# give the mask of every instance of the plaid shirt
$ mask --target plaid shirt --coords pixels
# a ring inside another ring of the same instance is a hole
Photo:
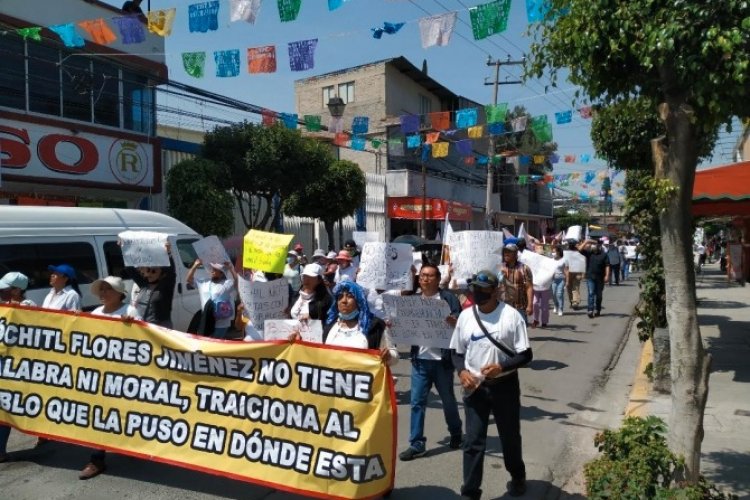
[[[530,268],[524,264],[517,262],[510,268],[507,263],[503,263],[502,270],[504,277],[504,302],[521,311],[525,311],[528,306],[527,286],[532,283],[532,274]]]

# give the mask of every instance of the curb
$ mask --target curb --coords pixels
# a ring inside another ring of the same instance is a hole
[[[653,344],[649,341],[645,341],[642,348],[640,359],[634,379],[627,406],[625,412],[625,416],[644,417],[647,413],[647,406],[650,401],[649,396],[651,383],[645,373],[646,368],[653,359]]]

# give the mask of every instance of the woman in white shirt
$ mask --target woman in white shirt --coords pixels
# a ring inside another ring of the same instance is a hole
[[[224,339],[233,321],[235,312],[235,295],[234,291],[237,278],[233,265],[228,261],[222,264],[210,263],[208,269],[211,276],[207,279],[201,279],[195,280],[200,293],[204,317],[208,314],[205,306],[210,303],[212,318],[203,318],[201,325],[206,320],[213,320],[213,327],[211,335],[213,338]],[[193,285],[196,270],[202,265],[201,259],[197,259],[186,276],[187,285]],[[208,336],[208,331],[202,332]]]
[[[552,284],[554,311],[559,316],[563,316],[564,300],[565,290],[567,286],[569,273],[568,266],[561,246],[556,246],[554,249],[555,269]]]
[[[76,273],[73,267],[67,264],[62,264],[55,266],[51,265],[47,267],[50,272],[50,285],[52,288],[45,298],[42,305],[43,308],[67,311],[81,311],[81,296],[76,277]]]

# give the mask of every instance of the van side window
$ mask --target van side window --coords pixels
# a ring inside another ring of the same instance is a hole
[[[184,268],[190,268],[193,264],[197,258],[197,254],[191,244],[199,240],[198,238],[191,238],[189,239],[177,239],[177,247],[180,259],[182,261]]]
[[[12,244],[0,244],[0,272],[4,274],[10,271],[17,271],[26,275],[29,279],[29,291],[49,287],[49,265],[69,264],[76,270],[78,281],[81,285],[89,284],[99,278],[94,248],[91,244],[84,242],[58,242],[54,243]]]

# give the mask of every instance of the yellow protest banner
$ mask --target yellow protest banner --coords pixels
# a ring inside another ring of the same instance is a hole
[[[56,440],[99,448],[316,497],[357,499],[379,496],[393,488],[396,414],[391,373],[374,351],[330,348],[319,344],[276,342],[247,343],[206,339],[138,322],[124,323],[119,319],[11,306],[0,306],[0,422]]]
[[[295,235],[272,233],[252,229],[244,236],[243,257],[243,267],[268,272],[279,273],[283,273],[288,246]]]

